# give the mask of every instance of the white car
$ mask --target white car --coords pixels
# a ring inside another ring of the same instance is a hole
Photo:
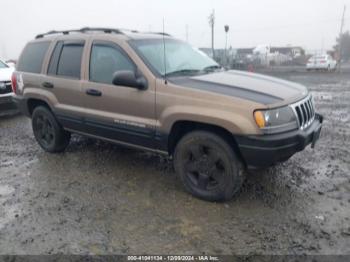
[[[15,105],[12,100],[12,95],[13,95],[11,83],[11,79],[14,69],[15,68],[11,67],[1,60],[0,61],[0,116],[7,114],[15,113],[17,110]]]
[[[330,55],[321,55],[317,56],[312,56],[308,61],[306,65],[306,68],[308,71],[313,70],[324,70],[333,71],[336,69],[337,63]]]

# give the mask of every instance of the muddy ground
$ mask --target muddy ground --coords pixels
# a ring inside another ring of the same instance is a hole
[[[273,72],[277,76],[306,84],[313,93],[318,111],[325,116],[321,138],[315,150],[308,148],[284,163],[263,171],[250,172],[241,193],[232,201],[225,203],[210,203],[199,200],[186,193],[175,175],[170,161],[158,156],[76,136],[65,153],[56,155],[42,152],[33,137],[29,119],[22,116],[0,118],[0,254],[55,254],[59,253],[96,254],[231,254],[350,254],[350,74],[290,72]]]

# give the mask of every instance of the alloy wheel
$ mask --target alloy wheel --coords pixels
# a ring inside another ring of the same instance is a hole
[[[202,190],[209,191],[215,190],[222,184],[225,173],[227,169],[223,160],[223,157],[220,153],[209,146],[202,144],[196,144],[190,146],[187,150],[185,156],[186,158],[184,162],[184,171],[190,182],[194,186]]]

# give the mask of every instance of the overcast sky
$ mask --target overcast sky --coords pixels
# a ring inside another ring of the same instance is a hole
[[[228,46],[237,47],[252,47],[260,44],[275,45],[295,45],[302,46],[308,50],[325,48],[331,48],[340,29],[340,20],[344,4],[349,3],[346,17],[345,30],[350,30],[350,0],[201,0],[95,0],[0,0],[1,21],[0,26],[0,56],[8,58],[17,58],[25,43],[37,34],[54,29],[61,29],[78,28],[86,26],[99,26],[119,28],[130,28],[142,31],[162,31],[163,16],[165,20],[165,31],[181,39],[186,39],[186,24],[188,28],[188,39],[190,43],[198,47],[210,47],[211,43],[210,29],[208,23],[208,16],[214,8],[216,17],[215,32],[215,46],[222,49],[225,44],[224,24],[228,24],[230,28],[228,36]]]

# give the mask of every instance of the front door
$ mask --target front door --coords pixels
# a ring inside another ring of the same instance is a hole
[[[83,82],[83,93],[86,110],[85,115],[85,132],[101,137],[120,142],[150,148],[154,148],[155,123],[155,87],[153,83],[149,83],[147,90],[141,90],[130,87],[113,85],[112,82],[114,73],[123,70],[127,70],[136,72],[137,68],[135,64],[123,49],[114,42],[104,41],[94,41],[91,45],[88,81]]]

